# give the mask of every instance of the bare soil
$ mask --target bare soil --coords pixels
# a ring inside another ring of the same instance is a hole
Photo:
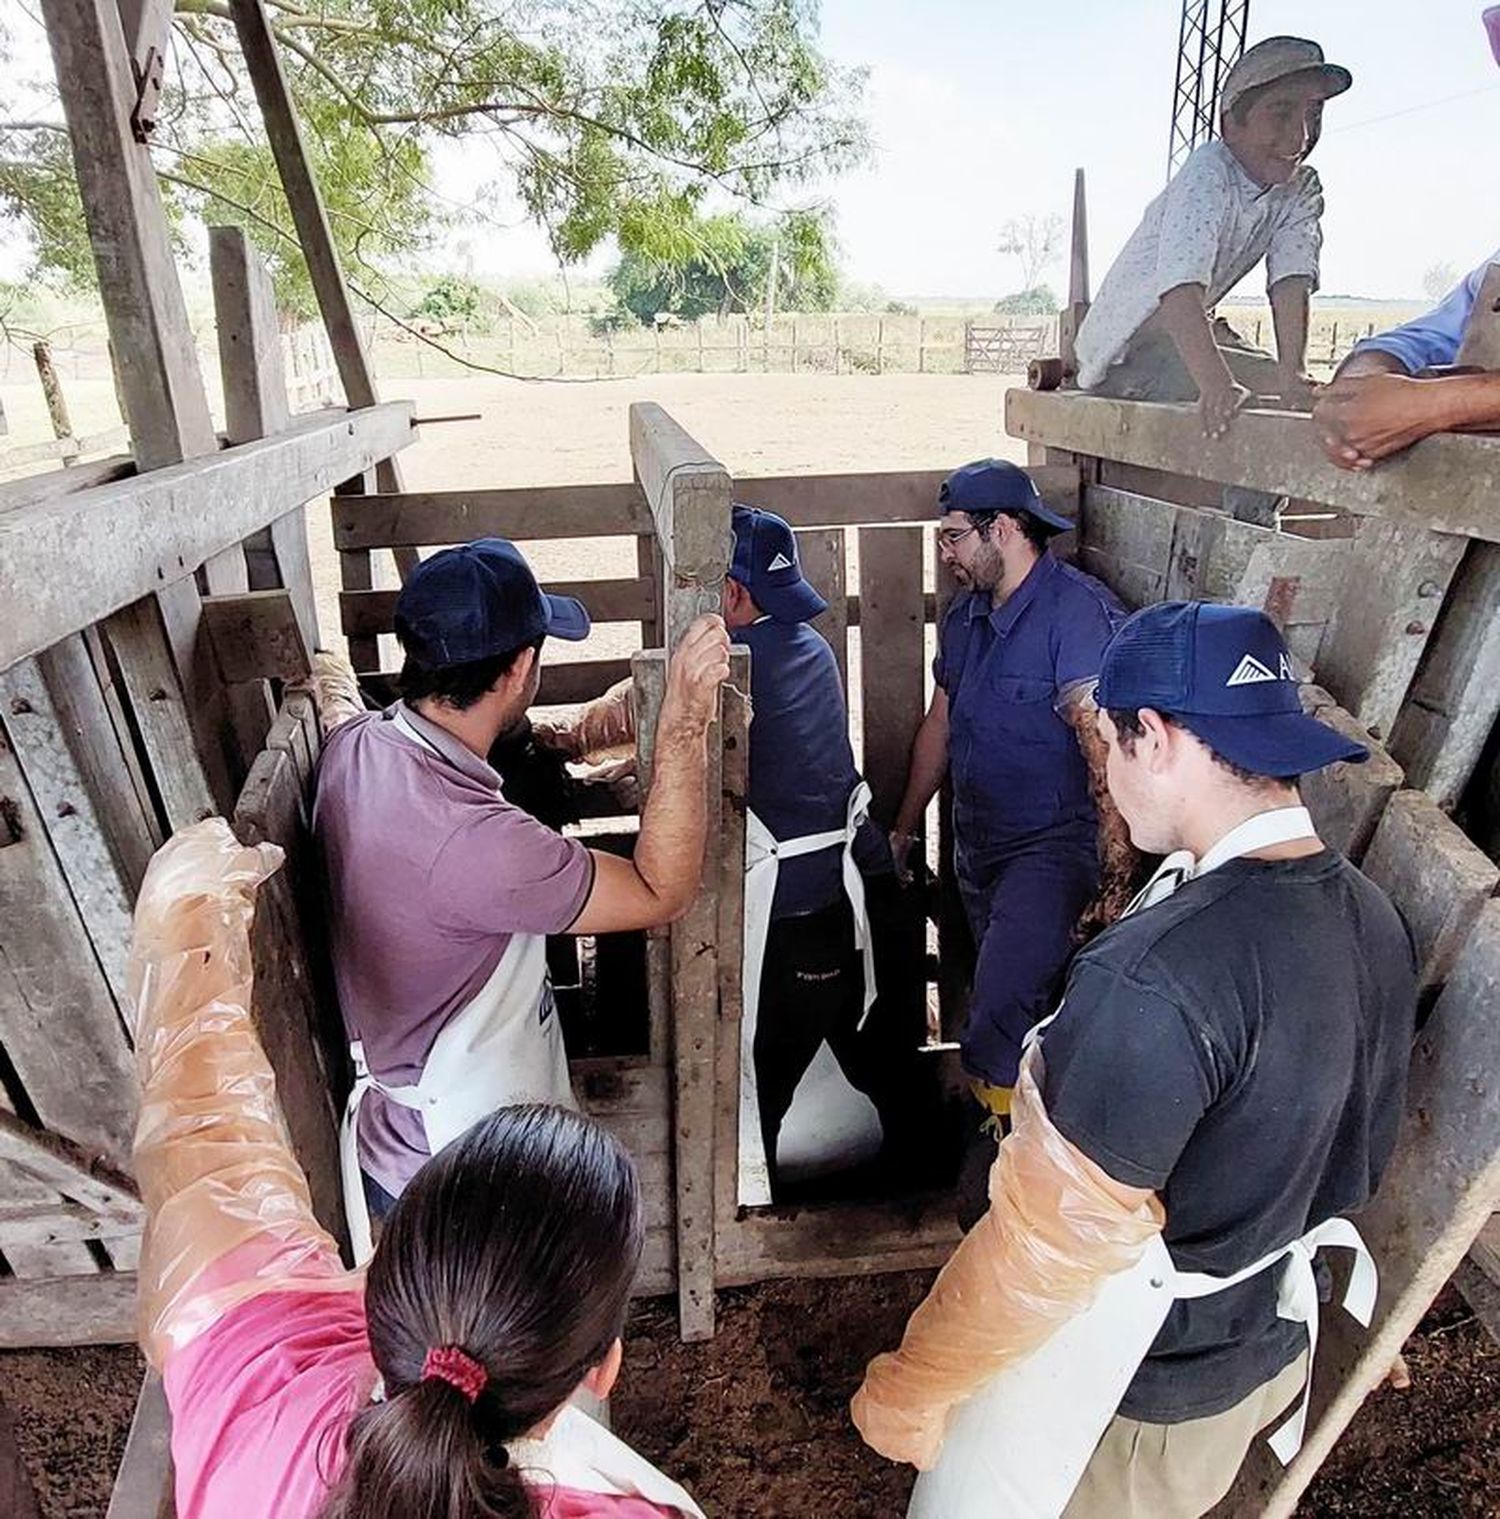
[[[922,1272],[850,1280],[782,1282],[721,1293],[718,1335],[706,1344],[684,1345],[677,1339],[675,1302],[662,1298],[637,1305],[630,1328],[625,1373],[611,1405],[617,1431],[687,1485],[713,1519],[897,1519],[904,1511],[912,1472],[882,1460],[859,1441],[846,1412],[869,1356],[893,1345],[931,1277]],[[1305,1519],[1475,1519],[1500,1513],[1500,1351],[1452,1289],[1439,1298],[1406,1349],[1414,1386],[1405,1393],[1384,1389],[1367,1402],[1298,1510]],[[44,1519],[98,1519],[106,1510],[111,1477],[124,1446],[142,1362],[133,1348],[0,1354],[0,1398],[15,1415],[20,1448]]]

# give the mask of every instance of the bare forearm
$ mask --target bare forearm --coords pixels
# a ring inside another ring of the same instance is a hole
[[[695,895],[702,868],[707,821],[706,769],[707,730],[690,724],[677,724],[659,731],[650,788],[632,861],[639,876],[661,905],[663,922],[681,915]]]
[[[1181,285],[1167,292],[1161,299],[1157,320],[1172,339],[1184,364],[1202,395],[1234,385],[1233,376],[1213,337],[1204,303],[1206,291],[1199,285]]]
[[[1450,428],[1454,430],[1500,430],[1500,371],[1473,375],[1457,376],[1425,382],[1442,388],[1449,403]]]
[[[1299,376],[1305,365],[1309,321],[1311,282],[1304,276],[1284,278],[1271,287],[1270,295],[1278,365],[1285,376]]]

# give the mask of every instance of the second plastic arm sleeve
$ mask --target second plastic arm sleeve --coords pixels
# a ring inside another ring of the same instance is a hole
[[[556,750],[572,760],[596,763],[618,758],[633,757],[636,738],[636,722],[633,703],[633,681],[627,679],[617,683],[600,696],[584,704],[565,718],[554,720],[533,720],[533,729],[545,746]]]
[[[1007,1366],[1031,1354],[1068,1320],[1087,1308],[1105,1279],[1135,1264],[1165,1219],[1155,1196],[1129,1206],[1120,1195],[1132,1191],[1111,1179],[1052,1126],[1041,1100],[1035,1059],[1029,1059],[1019,1079],[1012,1110],[1014,1129],[1001,1146],[990,1177],[990,1209],[959,1246],[908,1323],[900,1349],[872,1360],[852,1405],[853,1418],[866,1442],[885,1456],[928,1470],[938,1459],[951,1410]]]
[[[358,1288],[363,1277],[343,1270],[335,1243],[313,1216],[306,1179],[293,1155],[276,1095],[274,1075],[253,1028],[250,999],[252,979],[250,928],[257,889],[282,863],[277,846],[242,847],[223,820],[213,818],[178,832],[151,859],[136,907],[129,975],[142,1094],[134,1151],[137,1180],[149,1215],[138,1271],[142,1347],[156,1368],[236,1303],[268,1290]]]
[[[311,693],[317,710],[322,733],[325,737],[352,717],[363,714],[366,709],[352,665],[343,657],[328,651],[320,650],[312,655],[310,672],[304,683]]]

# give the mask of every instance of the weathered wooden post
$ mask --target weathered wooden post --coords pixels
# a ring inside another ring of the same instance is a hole
[[[653,1030],[664,1017],[670,1027],[674,1076],[674,1144],[679,1311],[682,1336],[690,1340],[710,1337],[714,1329],[715,1098],[720,979],[721,871],[707,864],[696,899],[669,935],[669,958],[652,957]],[[666,650],[638,654],[634,663],[642,758],[648,765],[665,685],[665,659],[698,615],[719,611],[730,551],[731,482],[726,471],[657,404],[637,402],[630,407],[630,444],[635,473],[649,505],[664,563]],[[722,728],[715,722],[708,739],[709,862],[720,857],[723,771]]]

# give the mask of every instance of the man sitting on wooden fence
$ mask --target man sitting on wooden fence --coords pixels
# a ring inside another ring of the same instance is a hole
[[[405,697],[385,711],[349,719],[329,736],[319,769],[313,825],[328,875],[333,965],[356,1074],[342,1135],[345,1201],[357,1256],[371,1250],[370,1214],[383,1215],[425,1159],[498,1107],[527,1100],[573,1105],[567,1061],[547,973],[544,936],[551,933],[593,934],[666,924],[684,911],[698,888],[705,838],[706,735],[728,667],[728,638],[719,617],[703,617],[688,630],[671,664],[658,729],[653,784],[631,860],[593,851],[550,830],[505,800],[487,757],[497,738],[521,720],[536,693],[541,645],[548,635],[582,640],[591,624],[580,602],[543,593],[521,554],[506,540],[486,539],[427,558],[409,577],[397,602],[395,630],[406,656],[400,682]]]
[[[1076,336],[1077,378],[1081,389],[1121,399],[1198,402],[1206,433],[1217,437],[1251,395],[1274,395],[1303,406],[1311,400],[1305,373],[1310,295],[1318,281],[1323,197],[1317,174],[1304,163],[1320,135],[1323,102],[1351,86],[1349,71],[1325,62],[1319,45],[1304,39],[1276,36],[1248,49],[1228,74],[1221,96],[1221,138],[1199,146],[1152,204],[1106,276]],[[1212,308],[1264,258],[1278,352],[1276,360],[1246,343],[1223,322],[1211,321]],[[1275,498],[1255,493],[1226,497],[1226,506],[1245,519],[1273,526]]]

